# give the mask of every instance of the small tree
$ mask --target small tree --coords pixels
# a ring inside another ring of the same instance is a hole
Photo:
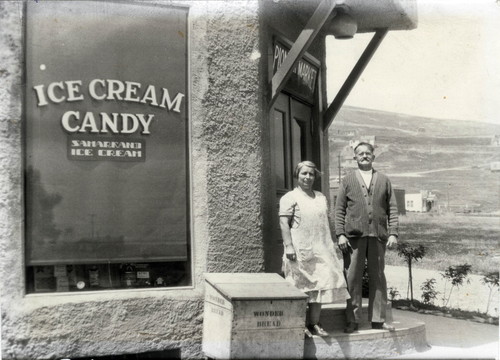
[[[481,280],[482,283],[488,286],[489,290],[490,288],[488,299],[487,301],[486,314],[488,314],[490,304],[493,290],[495,287],[499,287],[499,273],[497,272],[491,272],[484,276]]]
[[[389,287],[388,289],[388,293],[391,301],[393,301],[398,297],[400,296],[399,291],[394,287]]]
[[[426,252],[426,248],[422,245],[411,246],[407,243],[398,243],[397,247],[398,255],[404,258],[404,261],[408,264],[409,274],[409,279],[408,286],[410,293],[410,301],[413,306],[413,287],[412,266],[412,262],[420,260],[424,257]]]
[[[443,301],[445,307],[448,303],[451,297],[452,292],[455,287],[462,286],[464,281],[467,277],[471,271],[471,265],[467,264],[463,264],[461,265],[453,266],[449,266],[441,276],[446,279],[445,285],[445,289],[443,295]],[[451,281],[451,288],[447,298],[446,297],[446,285],[447,281]],[[469,279],[467,279],[467,283],[471,283]]]
[[[430,278],[423,282],[420,288],[422,290],[422,294],[421,296],[424,304],[433,304],[435,299],[437,299],[438,292],[435,289],[436,280],[434,278]]]

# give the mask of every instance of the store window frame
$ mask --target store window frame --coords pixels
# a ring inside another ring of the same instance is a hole
[[[137,291],[178,290],[195,289],[195,243],[192,234],[194,226],[193,221],[192,154],[192,136],[191,105],[190,101],[191,85],[190,36],[192,29],[189,13],[190,6],[186,5],[168,4],[169,5],[141,3],[130,3],[129,6],[138,6],[172,8],[179,9],[185,11],[185,24],[187,32],[186,45],[185,52],[186,56],[185,63],[186,74],[185,79],[185,108],[186,114],[185,137],[186,165],[185,163],[186,221],[186,255],[187,283],[179,286],[163,287],[122,287],[97,290],[92,288],[86,288],[85,291],[70,291],[30,292],[26,282],[25,295],[34,296],[46,295],[89,294],[103,293],[121,291]],[[26,254],[27,228],[26,230],[27,216],[26,200],[27,196],[26,188],[27,182],[24,176],[22,185],[23,193],[23,201],[24,235],[23,237],[25,258],[23,262],[26,276],[29,272]],[[23,160],[22,165],[23,172],[26,173],[27,168],[26,149],[28,141],[26,136],[27,116],[27,111],[26,98],[23,98],[23,120],[22,143]],[[25,3],[24,12],[26,18],[24,25],[25,29],[24,34],[24,45],[23,49],[25,61],[27,54],[26,30],[28,15],[27,7]],[[140,267],[147,261],[135,262]],[[26,97],[29,90],[25,89],[24,96]],[[24,79],[26,79],[26,68],[24,68]],[[113,1],[109,3],[119,4],[119,1]],[[92,1],[98,3],[101,1]]]

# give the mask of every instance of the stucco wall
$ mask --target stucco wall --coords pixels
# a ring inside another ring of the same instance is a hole
[[[203,310],[203,272],[250,272],[263,270],[262,201],[261,188],[262,166],[262,113],[261,45],[259,41],[258,1],[226,2],[195,1],[175,2],[190,6],[190,84],[192,236],[194,279],[192,288],[143,291],[129,290],[71,294],[41,294],[24,296],[22,176],[22,131],[23,63],[23,3],[19,1],[1,1],[0,6],[0,137],[0,247],[2,254],[1,270],[2,354],[3,359],[75,357],[147,352],[181,347],[183,358],[201,358],[201,345]]]
[[[16,318],[14,314],[16,310],[11,310],[13,306],[17,306],[22,300],[23,292],[23,277],[22,208],[21,204],[22,198],[21,131],[22,61],[21,39],[22,35],[22,3],[2,2],[0,6],[0,19],[2,26],[0,41],[0,187],[0,250],[2,254],[1,269],[1,278],[2,342],[2,350],[4,357],[8,342],[15,334],[12,327]],[[10,327],[11,335],[4,332]]]
[[[260,108],[262,101],[260,73],[259,28],[257,2],[240,2],[230,14],[226,6],[209,4],[207,10],[210,15],[207,22],[208,76],[209,87],[201,106],[207,109],[203,129],[203,138],[207,145],[207,166],[208,214],[209,242],[207,268],[209,272],[254,272],[263,270],[263,252],[261,203],[262,155],[262,129],[263,113]]]

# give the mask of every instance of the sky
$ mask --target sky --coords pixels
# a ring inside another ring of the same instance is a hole
[[[343,105],[437,118],[487,122],[500,124],[500,0],[417,0],[418,12],[418,28],[410,31],[392,31],[388,33]],[[327,39],[327,70],[328,102],[332,101],[336,93],[372,37],[373,33],[367,34],[356,34],[353,40],[335,40],[331,35]],[[341,60],[334,55],[339,53],[343,54]]]

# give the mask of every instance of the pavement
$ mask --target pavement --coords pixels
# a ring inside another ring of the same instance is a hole
[[[500,350],[499,345],[499,327],[495,325],[486,324],[434,315],[423,314],[395,309],[392,309],[394,319],[397,320],[398,316],[405,317],[411,317],[417,320],[425,323],[427,344],[431,345],[428,350],[422,352],[394,357],[396,359],[499,359]]]

